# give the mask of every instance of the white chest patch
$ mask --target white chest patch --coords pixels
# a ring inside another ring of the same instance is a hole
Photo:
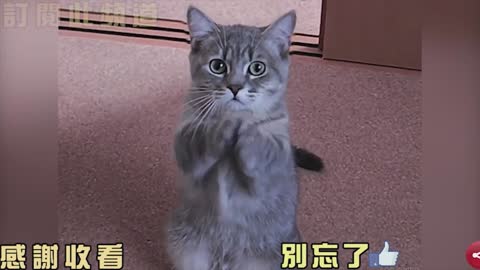
[[[235,178],[238,177],[230,167],[231,166],[226,162],[220,166],[218,166],[215,180],[218,186],[218,190],[216,196],[218,215],[219,220],[227,223],[244,224],[247,222],[246,217],[253,212],[259,207],[259,201],[249,195],[250,194],[245,193],[243,189],[239,187],[238,182],[240,180]]]
[[[231,219],[230,214],[231,215],[233,211],[232,206],[232,199],[229,194],[230,183],[228,177],[232,177],[231,172],[230,174],[227,166],[219,166],[216,180],[218,185],[218,189],[217,200],[219,213],[221,219]]]

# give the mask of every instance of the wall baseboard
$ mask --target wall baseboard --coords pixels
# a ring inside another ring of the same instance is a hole
[[[130,15],[116,14],[109,14],[100,12],[72,10],[68,9],[60,9],[59,25],[58,28],[61,35],[78,36],[113,40],[129,42],[134,42],[181,48],[189,48],[190,41],[188,28],[186,22],[178,20],[174,20],[158,18],[141,18]],[[290,49],[290,54],[295,55],[302,55],[316,57],[322,57],[322,53],[319,47],[319,36],[300,33],[295,33],[292,38],[292,45]]]

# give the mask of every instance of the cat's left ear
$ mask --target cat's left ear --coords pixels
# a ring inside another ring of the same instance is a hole
[[[291,39],[295,28],[296,22],[296,12],[292,10],[279,18],[265,29],[263,33],[265,39],[271,41],[275,43],[280,47],[281,53],[285,53],[285,50],[289,50]]]
[[[187,12],[187,22],[189,29],[190,35],[192,39],[200,39],[208,35],[213,32],[216,27],[217,27],[214,21],[212,20],[204,13],[197,8],[190,5]]]

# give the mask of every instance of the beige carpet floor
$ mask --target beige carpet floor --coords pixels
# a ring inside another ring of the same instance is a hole
[[[59,89],[59,185],[60,189],[59,214],[61,243],[81,242],[87,244],[123,242],[125,246],[124,269],[168,269],[162,246],[162,227],[167,213],[171,210],[176,198],[175,181],[177,170],[174,164],[172,148],[173,134],[184,94],[189,84],[187,50],[75,37],[59,37],[58,67]],[[391,250],[399,250],[398,267],[420,267],[420,235],[421,185],[419,181],[421,145],[421,85],[419,72],[329,61],[293,55],[288,98],[294,142],[321,155],[326,162],[326,170],[323,174],[301,171],[300,206],[298,220],[305,238],[310,242],[336,242],[369,241],[371,251],[380,251],[385,240],[390,241]],[[340,268],[344,269],[351,256],[349,251],[339,249]],[[362,270],[367,268],[367,255],[363,255]],[[90,262],[96,266],[95,256],[91,253]]]

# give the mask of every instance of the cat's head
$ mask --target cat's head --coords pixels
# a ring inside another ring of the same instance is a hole
[[[283,100],[287,85],[289,62],[289,50],[291,37],[295,28],[296,16],[294,11],[290,11],[266,27],[257,27],[241,25],[221,25],[217,24],[197,8],[189,7],[187,17],[191,40],[190,67],[192,82],[191,94],[200,101],[214,101],[218,111],[250,111],[257,114],[266,115]]]

